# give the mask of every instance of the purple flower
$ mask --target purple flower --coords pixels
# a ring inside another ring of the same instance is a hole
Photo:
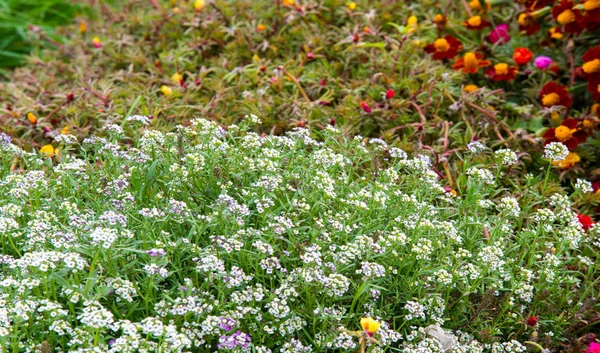
[[[153,248],[155,249],[148,250],[147,253],[152,257],[162,256],[166,254],[165,250],[163,249],[159,249]]]
[[[112,339],[108,341],[108,345],[111,346],[117,341],[114,339]]]
[[[221,319],[220,317],[220,322],[217,326],[226,331],[228,331],[232,330],[235,325],[237,324],[236,320],[232,318],[222,317]]]
[[[0,133],[0,146],[4,148],[4,147],[8,147],[11,144],[12,140],[11,136],[8,135],[4,133]]]
[[[224,335],[219,338],[218,349],[233,349],[239,346],[244,349],[248,348],[251,341],[251,337],[247,334],[240,331],[238,331],[233,334],[229,336],[228,335]]]
[[[544,56],[540,56],[535,59],[535,64],[538,69],[543,70],[547,69],[553,61],[550,57]]]
[[[504,44],[510,41],[509,29],[508,24],[501,24],[491,31],[491,32],[488,36],[488,40],[493,44]]]

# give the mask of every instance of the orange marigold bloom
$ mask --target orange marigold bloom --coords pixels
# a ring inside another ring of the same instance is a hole
[[[586,51],[586,52],[582,57],[584,63],[582,66],[582,71],[586,77],[593,76],[600,76],[600,45],[593,47]]]
[[[476,73],[480,68],[489,66],[492,63],[488,60],[482,60],[484,56],[479,53],[467,52],[464,57],[458,58],[454,64],[452,65],[453,69],[458,70],[462,70],[463,73]]]
[[[585,142],[587,138],[587,133],[580,128],[577,120],[572,118],[568,118],[563,121],[560,126],[555,128],[551,128],[546,131],[543,136],[546,140],[544,145],[554,142],[560,142],[564,144],[570,150],[574,149],[581,143]]]
[[[490,23],[482,19],[481,16],[477,15],[471,17],[466,21],[462,23],[462,25],[469,29],[476,30],[480,30],[487,27],[490,27],[491,25]]]
[[[596,75],[589,78],[587,88],[590,93],[595,101],[600,102],[600,75]]]
[[[475,91],[479,89],[478,85],[470,84],[468,85],[467,85],[463,88],[465,92],[470,93]]]
[[[510,66],[505,63],[499,63],[487,70],[487,74],[491,77],[493,81],[510,81],[516,78],[516,75],[518,71],[518,67]]]
[[[531,61],[533,57],[533,53],[529,50],[526,48],[516,48],[513,54],[513,58],[517,64],[522,65],[524,65]]]
[[[528,35],[531,35],[535,33],[541,29],[540,25],[532,15],[528,13],[522,13],[518,15],[519,31],[523,32]]]
[[[576,163],[580,162],[581,159],[579,155],[573,152],[570,152],[564,160],[557,161],[553,161],[552,163],[553,165],[558,167],[563,170],[569,169],[573,167]]]
[[[469,7],[474,10],[482,11],[483,10],[481,5],[480,0],[472,0],[468,2]],[[484,2],[484,3],[486,7],[486,10],[490,10],[491,8],[491,4],[487,1]]]
[[[456,56],[462,48],[462,43],[452,36],[447,34],[444,38],[440,38],[436,40],[432,43],[425,46],[425,52],[433,54],[433,59],[436,60],[450,59]]]
[[[436,14],[436,15],[434,18],[433,22],[437,24],[438,27],[444,27],[447,21],[445,17],[446,16],[444,16],[440,14]]]
[[[570,108],[572,101],[571,97],[566,86],[560,85],[553,81],[545,84],[541,90],[539,96],[540,101],[544,107],[549,107],[557,105],[565,106],[568,110]]]
[[[575,3],[571,0],[562,0],[552,8],[552,15],[555,20],[564,28],[564,33],[581,33],[585,29],[586,23],[586,19],[580,10],[575,8]]]

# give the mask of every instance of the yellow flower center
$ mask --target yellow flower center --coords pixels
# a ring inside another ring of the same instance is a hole
[[[465,85],[464,90],[465,92],[470,93],[475,91],[480,88],[479,87],[473,84],[470,84],[466,86]]]
[[[477,69],[479,64],[479,62],[475,54],[476,53],[468,52],[464,55],[464,64],[465,68],[472,69]]]
[[[560,101],[560,97],[557,93],[553,92],[543,96],[542,101],[543,106],[551,106],[556,104]]]
[[[476,10],[482,10],[480,0],[473,0],[468,2],[468,4],[471,9]],[[491,4],[487,1],[485,1],[486,10],[490,10],[491,8]]]
[[[523,13],[521,14],[520,14],[518,18],[518,22],[520,25],[525,26],[529,24],[529,20],[527,14]]]
[[[591,110],[592,113],[596,113],[597,112],[599,107],[600,107],[600,104],[598,103],[596,103],[592,105]]]
[[[283,0],[283,4],[289,6],[293,6],[295,4],[295,0]]]
[[[600,71],[600,59],[594,59],[594,60],[587,62],[583,64],[582,68],[585,73],[594,73]]]
[[[194,8],[196,11],[200,11],[204,8],[205,4],[205,0],[196,0],[194,3]]]
[[[416,16],[410,16],[407,21],[407,25],[412,26],[414,26],[418,24],[418,20]]]
[[[442,23],[444,20],[444,16],[440,14],[437,14],[434,19],[434,22],[437,23]]]
[[[573,22],[575,19],[575,14],[569,9],[567,9],[560,14],[558,15],[557,20],[560,24],[564,25]]]
[[[348,10],[352,11],[356,9],[357,8],[357,4],[354,2],[349,2],[347,5]]]
[[[599,8],[600,8],[600,0],[588,0],[583,4],[584,6],[584,10],[589,11]]]
[[[583,122],[583,127],[586,129],[590,129],[595,127],[597,123],[593,120],[589,119],[584,119]]]
[[[575,129],[571,129],[565,126],[560,125],[562,126],[557,127],[555,131],[555,135],[558,140],[562,142],[564,142],[572,138],[573,134],[573,133],[577,131]]]
[[[508,64],[504,63],[500,63],[495,65],[494,64],[495,73],[498,75],[505,75],[509,73],[508,66]]]
[[[450,49],[450,45],[446,39],[442,38],[435,40],[434,45],[435,48],[437,52],[445,52],[449,50]]]
[[[600,92],[600,83],[597,87],[597,90],[599,94]]]
[[[467,21],[468,24],[474,27],[481,25],[481,17],[479,16],[474,16],[470,18]]]

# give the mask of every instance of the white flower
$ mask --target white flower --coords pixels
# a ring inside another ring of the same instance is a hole
[[[549,160],[554,162],[564,160],[568,156],[569,152],[568,147],[563,144],[559,142],[552,142],[545,146],[544,153],[544,157]]]

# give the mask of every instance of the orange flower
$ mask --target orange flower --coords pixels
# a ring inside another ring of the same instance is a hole
[[[30,123],[34,125],[37,124],[38,119],[36,115],[30,112],[30,113],[27,114],[27,118]]]
[[[581,159],[579,155],[573,152],[570,152],[565,159],[557,161],[553,161],[552,163],[553,165],[558,167],[563,170],[569,169],[573,167],[576,163],[580,162]]]
[[[258,24],[256,28],[258,30],[256,31],[261,31],[265,30],[266,26],[264,24],[260,23],[261,24]]]
[[[591,94],[594,100],[595,100],[600,103],[600,75],[595,75],[597,76],[592,76],[588,81],[587,89]]]
[[[566,107],[568,109],[571,107],[572,100],[569,94],[566,86],[560,85],[555,82],[549,82],[544,85],[539,94],[539,98],[541,102],[544,107],[549,107],[557,105],[561,105]]]
[[[513,54],[513,58],[517,64],[522,65],[524,65],[531,61],[533,57],[533,53],[529,50],[526,48],[516,48]]]
[[[579,34],[583,31],[586,25],[586,19],[583,15],[580,10],[575,8],[574,2],[570,0],[561,0],[559,4],[555,5],[552,9],[552,16],[560,25],[564,27],[564,33],[575,33]]]
[[[546,139],[545,144],[546,145],[553,142],[560,142],[564,144],[569,150],[576,148],[579,144],[585,142],[587,138],[587,134],[578,127],[578,121],[572,118],[568,118],[563,121],[560,126],[555,128],[551,128],[546,131],[543,136]]]
[[[452,36],[447,34],[444,38],[440,38],[436,40],[432,43],[425,46],[424,50],[428,53],[433,53],[433,59],[436,60],[450,59],[456,56],[462,48],[462,43]]]
[[[467,28],[467,29],[476,30],[480,30],[487,27],[490,27],[490,23],[482,19],[481,16],[476,15],[471,17],[466,21],[461,24]]]
[[[479,89],[479,87],[478,86],[473,84],[468,84],[470,85],[466,85],[463,89],[465,92],[470,93],[475,91]]]
[[[528,13],[522,13],[518,16],[519,30],[519,31],[524,32],[528,35],[531,35],[535,33],[540,30],[541,27],[534,17]]]
[[[360,321],[361,326],[364,332],[366,332],[369,336],[373,336],[373,334],[377,332],[380,327],[381,324],[370,317],[365,317],[367,318],[362,318]]]
[[[477,73],[479,68],[488,66],[492,63],[488,60],[483,60],[483,54],[470,52],[467,52],[462,58],[458,58],[452,67],[456,70],[462,70],[463,73]]]
[[[495,65],[491,68],[487,70],[487,74],[491,77],[493,81],[497,82],[498,81],[510,81],[516,78],[516,75],[518,71],[518,67],[510,66],[505,63],[500,63]]]
[[[586,51],[582,57],[584,63],[582,66],[582,70],[587,77],[592,76],[600,76],[600,45],[593,47]]]

